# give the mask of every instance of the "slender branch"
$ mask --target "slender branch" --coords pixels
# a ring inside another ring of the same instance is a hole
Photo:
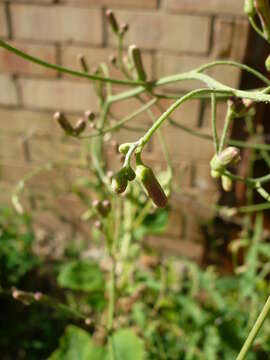
[[[213,141],[214,139],[215,152],[217,153],[219,149],[219,143],[217,131],[216,120],[216,95],[217,94],[213,93],[211,95],[211,113],[212,125]]]

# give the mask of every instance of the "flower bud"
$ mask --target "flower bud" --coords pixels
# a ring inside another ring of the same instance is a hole
[[[227,176],[226,175],[222,175],[221,178],[221,182],[223,190],[227,192],[230,192],[232,189],[233,184],[231,179]]]
[[[111,209],[111,205],[109,200],[105,200],[101,202],[102,201],[96,200],[95,199],[92,203],[92,204],[96,209],[98,212],[102,217],[106,217],[110,211]]]
[[[86,127],[86,123],[84,119],[79,119],[74,128],[74,132],[76,136],[77,134],[77,136],[81,134],[85,129]]]
[[[79,62],[81,67],[83,71],[87,73],[89,72],[89,68],[85,59],[84,55],[80,54],[77,56],[78,62]]]
[[[86,110],[84,113],[85,118],[89,121],[92,122],[94,119],[95,121],[95,114],[94,112],[90,110]]]
[[[109,60],[112,65],[115,66],[117,65],[117,60],[116,56],[111,54],[109,57]]]
[[[118,147],[118,151],[123,154],[127,154],[127,152],[128,152],[131,145],[131,143],[124,143],[122,144]]]
[[[138,165],[136,169],[136,174],[137,178],[141,181],[149,196],[155,204],[158,207],[162,208],[166,206],[167,202],[168,199],[161,186],[154,174],[151,168],[148,167],[144,165]]]
[[[111,182],[112,189],[114,192],[119,193],[119,194],[124,192],[126,189],[128,184],[128,180],[125,167],[123,168],[115,174],[112,178],[112,184]]]
[[[129,29],[129,25],[126,23],[124,23],[120,25],[120,34],[123,36]]]
[[[240,151],[238,148],[234,147],[230,146],[232,147],[229,147],[224,150],[219,154],[214,155],[210,163],[211,169],[212,170],[217,171],[221,171],[225,169],[227,165],[235,164],[240,161]]]
[[[53,117],[58,123],[63,130],[68,134],[74,133],[73,132],[73,128],[64,114],[60,112],[56,112]]]
[[[141,55],[140,49],[135,45],[130,45],[128,50],[128,54],[129,58],[135,69],[139,80],[144,81],[146,80],[146,75],[143,64],[142,60]]]
[[[113,32],[117,34],[118,34],[119,28],[118,23],[112,10],[108,9],[106,12],[106,16],[109,23]]]
[[[127,179],[130,181],[132,181],[136,178],[136,174],[133,169],[129,166],[128,166],[124,167],[124,168],[126,172]]]
[[[265,61],[265,66],[267,71],[270,72],[270,55],[268,55]]]
[[[254,4],[254,0],[245,0],[244,7],[244,11],[246,15],[253,18],[256,14],[256,10]]]
[[[211,177],[215,179],[221,178],[220,177],[220,173],[218,171],[212,170],[211,171]]]

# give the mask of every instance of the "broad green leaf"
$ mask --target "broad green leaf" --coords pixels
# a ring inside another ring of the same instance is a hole
[[[93,262],[87,261],[82,261],[73,261],[69,263],[64,265],[61,269],[57,279],[60,286],[63,287],[78,291],[93,292],[104,291],[104,281],[103,274],[97,264]]]
[[[113,349],[115,357],[115,360],[141,360],[145,359],[144,342],[136,335],[135,335],[133,331],[129,329],[121,329],[114,333],[112,337],[112,341]],[[108,353],[106,360],[111,360]]]
[[[149,234],[159,234],[166,230],[166,228],[168,224],[168,210],[166,209],[158,209],[152,214],[148,214],[145,218],[141,226],[135,230],[135,237],[138,239],[144,238],[142,237]]]
[[[95,345],[89,334],[85,331],[75,326],[71,325],[66,328],[65,334],[61,337],[60,342],[59,348],[52,353],[48,360],[104,360],[106,355],[106,349]]]

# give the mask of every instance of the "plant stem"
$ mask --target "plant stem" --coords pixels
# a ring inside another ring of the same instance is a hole
[[[211,95],[211,110],[212,128],[213,138],[215,150],[216,154],[217,153],[219,149],[219,143],[217,131],[216,120],[216,95],[217,94],[213,93]]]
[[[236,359],[237,360],[243,360],[246,358],[247,354],[253,343],[265,320],[268,315],[270,311],[270,296],[269,296],[261,312],[256,321],[247,338],[243,345],[243,346],[238,355]]]
[[[220,143],[218,151],[220,154],[224,148],[228,131],[230,124],[233,118],[233,113],[231,109],[231,107],[229,104],[227,111],[225,119],[225,121],[222,134],[221,137]]]

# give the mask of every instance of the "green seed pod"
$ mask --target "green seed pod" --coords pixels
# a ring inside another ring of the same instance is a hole
[[[161,186],[154,174],[151,168],[148,167],[144,165],[138,165],[136,169],[136,174],[137,178],[141,181],[147,192],[149,196],[155,204],[158,207],[162,208],[166,206],[168,199]]]
[[[256,14],[256,10],[254,4],[254,0],[245,0],[244,7],[244,11],[246,15],[253,18]]]
[[[112,10],[108,9],[106,12],[106,16],[109,23],[113,32],[117,34],[118,34],[119,28],[119,26],[114,14]]]
[[[232,181],[228,176],[224,175],[222,175],[221,180],[222,187],[224,191],[229,192],[232,190],[233,185]]]
[[[77,136],[81,134],[85,129],[86,127],[86,123],[84,119],[79,119],[74,128],[74,132],[76,136],[77,134]]]
[[[73,128],[64,114],[60,112],[56,112],[53,117],[57,121],[60,126],[65,132],[65,133],[69,134],[73,133],[74,129]]]
[[[118,147],[118,151],[123,154],[127,154],[128,150],[129,151],[131,144],[132,143],[124,143],[122,144]]]
[[[136,71],[138,79],[142,81],[146,81],[146,77],[147,77],[145,72],[142,60],[141,55],[140,49],[135,45],[130,45],[128,51],[128,55],[129,59],[134,67]]]
[[[234,147],[228,147],[219,154],[214,156],[210,162],[211,170],[217,171],[221,171],[225,169],[228,165],[236,164],[240,159],[240,151],[238,148]]]
[[[124,192],[126,190],[128,183],[128,179],[127,175],[126,170],[127,169],[123,168],[115,174],[112,178],[112,184],[111,182],[112,189],[114,192],[119,193],[119,194]]]

